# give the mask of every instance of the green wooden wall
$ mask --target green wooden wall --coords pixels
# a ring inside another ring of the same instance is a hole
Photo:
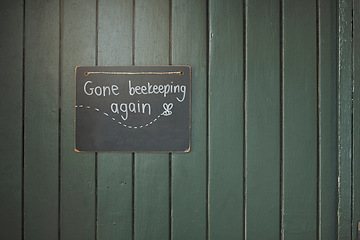
[[[360,216],[360,1],[353,0],[106,0],[1,0],[0,5],[0,110],[0,239],[20,240],[115,239],[213,239],[292,239],[356,240]],[[186,154],[108,153],[74,153],[74,107],[75,67],[79,65],[174,65],[186,64],[192,66],[192,151]]]

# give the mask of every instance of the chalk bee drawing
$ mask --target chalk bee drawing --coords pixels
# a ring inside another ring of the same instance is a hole
[[[173,103],[165,103],[163,104],[164,112],[163,111],[162,115],[167,116],[168,116],[172,115],[172,111],[171,110],[173,107]]]

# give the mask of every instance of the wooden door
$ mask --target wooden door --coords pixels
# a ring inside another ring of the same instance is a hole
[[[359,83],[360,4],[355,0],[246,0],[242,1],[198,0],[3,0],[0,4],[1,104],[0,217],[0,239],[7,239],[222,239],[357,239],[357,223],[360,219],[359,182]],[[75,153],[74,148],[74,108],[75,66],[83,65],[183,65],[192,66],[192,144],[190,153],[162,154],[136,153]]]

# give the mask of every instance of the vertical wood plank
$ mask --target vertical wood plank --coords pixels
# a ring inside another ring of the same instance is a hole
[[[338,159],[338,229],[338,239],[345,240],[351,239],[351,226],[352,222],[351,215],[352,201],[351,196],[352,192],[351,186],[352,182],[351,175],[351,165],[353,159],[352,150],[352,90],[353,86],[352,69],[352,9],[353,11],[352,0],[340,0],[338,3],[338,73],[337,97],[338,95],[338,117],[337,130],[338,137],[337,141]]]
[[[57,239],[58,235],[58,161],[59,145],[58,141],[59,78],[59,2],[55,1],[47,2],[39,1],[26,1],[25,6],[25,67],[24,71],[25,83],[25,118],[24,149],[25,153],[24,158],[24,235],[26,239]]]
[[[353,60],[353,79],[354,83],[353,110],[353,170],[352,168],[353,176],[353,183],[352,188],[353,194],[352,198],[353,202],[352,217],[353,215],[352,228],[352,232],[353,240],[358,240],[360,236],[359,221],[360,223],[360,113],[360,48],[360,1],[353,1]]]
[[[246,190],[247,194],[246,203],[246,237],[249,239],[279,239],[280,235],[280,119],[280,8],[280,0],[275,0],[271,1],[267,0],[259,1],[248,0],[247,9],[247,46],[246,109],[246,153],[247,171]]]
[[[176,0],[172,0],[172,64],[177,65],[190,65],[192,69],[192,122],[191,149],[190,153],[184,154],[172,154],[172,161],[172,232],[173,239],[206,239],[206,186],[207,182],[206,163],[206,146],[207,142],[206,138],[207,132],[206,126],[207,116],[207,72],[207,10],[206,1]]]
[[[316,1],[309,0],[303,1],[285,0],[283,7],[283,29],[284,38],[283,43],[283,67],[283,152],[283,235],[284,239],[317,239],[317,158],[318,154],[317,129],[317,83],[316,6]]]
[[[135,184],[134,188],[135,193],[134,206],[135,210],[134,229],[134,239],[168,239],[170,234],[169,232],[170,224],[169,220],[170,216],[169,201],[169,154],[135,154]],[[155,0],[151,1],[143,0],[136,0],[135,5],[135,65],[168,65],[169,61],[169,1],[165,0]]]
[[[334,67],[336,64],[336,0],[319,0],[319,7],[319,77],[319,156],[319,187],[319,239],[329,240],[336,239],[336,218],[336,186],[337,182],[336,161],[336,70]]]
[[[244,234],[243,209],[243,139],[244,135],[243,94],[243,10],[243,3],[239,1],[230,1],[210,0],[209,5],[210,43],[209,50],[209,117],[208,121],[209,127],[208,133],[209,137],[209,225],[209,235],[210,239],[242,239]]]
[[[20,240],[22,236],[22,129],[23,125],[22,116],[23,98],[22,94],[23,88],[22,81],[23,61],[23,1],[6,0],[0,2],[0,31],[2,35],[0,39],[0,50],[1,54],[0,63],[0,77],[2,84],[0,90],[0,94],[2,101],[0,101],[0,108],[3,112],[0,116],[1,133],[0,136],[0,150],[1,154],[0,165],[0,174],[1,178],[0,185],[0,239],[9,239]]]
[[[95,155],[86,153],[76,153],[74,149],[75,83],[75,67],[78,65],[95,65],[96,41],[96,4],[95,0],[72,0],[72,1],[62,1],[62,15],[61,70],[61,177],[60,175],[61,183],[60,202],[61,220],[60,225],[61,231],[60,235],[61,239],[95,239],[95,164],[94,166]]]
[[[120,237],[123,239],[132,239],[132,153],[112,154],[98,153],[98,190],[97,227],[98,239],[116,239]],[[132,65],[132,32],[133,0],[120,1],[112,0],[113,1],[104,0],[100,0],[98,12],[99,17],[98,24],[98,65]]]

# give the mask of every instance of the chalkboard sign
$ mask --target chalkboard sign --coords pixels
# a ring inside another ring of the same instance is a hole
[[[190,144],[191,86],[191,66],[77,66],[76,70],[75,137],[75,151],[94,152],[190,152]]]

